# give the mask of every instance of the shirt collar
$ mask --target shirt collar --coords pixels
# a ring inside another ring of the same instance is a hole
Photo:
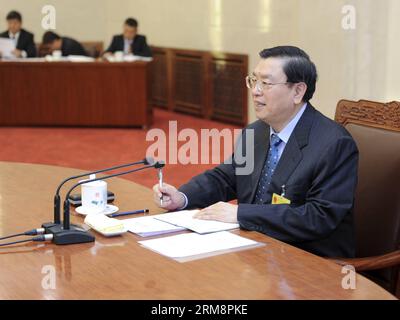
[[[7,33],[9,34],[9,38],[12,38],[13,35],[15,39],[19,39],[18,38],[20,34],[20,31],[19,31],[15,34],[10,33],[12,32]]]
[[[286,145],[291,135],[299,120],[304,112],[307,105],[307,103],[304,103],[304,104],[301,108],[293,118],[284,128],[281,132],[277,133],[274,130],[270,125],[270,139],[272,135],[272,134],[276,134]]]

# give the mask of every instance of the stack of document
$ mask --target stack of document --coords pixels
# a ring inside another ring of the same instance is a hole
[[[172,212],[168,213],[129,219],[121,220],[124,224],[126,230],[144,237],[157,235],[180,231],[187,229],[195,231],[197,233],[188,233],[142,241],[138,241],[142,246],[156,252],[181,262],[189,261],[224,253],[256,247],[264,245],[255,241],[241,237],[226,231],[240,227],[237,223],[225,223],[216,221],[196,219],[192,217],[200,210],[183,210],[185,211]]]
[[[144,57],[130,54],[128,55],[124,55],[120,57],[116,57],[115,55],[109,55],[105,57],[106,60],[110,62],[126,62],[145,61],[151,61],[154,59],[151,57]]]
[[[235,229],[240,226],[236,223],[227,223],[210,220],[203,220],[192,218],[200,210],[183,210],[185,211],[180,211],[129,219],[122,220],[127,230],[143,237],[153,236],[168,233],[180,231],[187,229],[194,231],[197,233],[202,234]]]
[[[127,231],[137,234],[143,237],[153,236],[167,233],[180,231],[185,230],[185,228],[174,225],[159,220],[156,218],[163,215],[154,215],[152,216],[143,216],[143,217],[121,220],[124,224]]]
[[[228,223],[211,220],[204,220],[193,218],[193,216],[200,210],[184,210],[182,211],[172,212],[160,215],[157,215],[156,219],[178,226],[186,228],[196,232],[197,233],[202,234],[229,230],[239,228],[239,223]]]
[[[19,62],[44,62],[47,60],[43,57],[35,57],[19,58],[13,57],[15,58],[9,58],[8,61]]]
[[[127,62],[142,61],[151,61],[154,60],[150,57],[145,57],[133,55],[126,55],[123,57],[123,61]]]
[[[68,61],[73,62],[92,62],[96,60],[92,57],[77,55],[69,55],[67,58]]]
[[[257,247],[264,245],[264,244],[236,235],[226,231],[213,233],[202,235],[194,233],[188,233],[167,237],[141,241],[138,242],[144,247],[168,257],[172,258],[180,262],[184,262],[229,252]]]

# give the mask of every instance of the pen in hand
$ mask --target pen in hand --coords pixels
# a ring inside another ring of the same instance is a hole
[[[149,212],[149,209],[140,209],[142,210],[137,210],[124,212],[111,214],[110,217],[116,217],[128,215],[134,214],[147,213]]]
[[[163,177],[161,168],[159,169],[158,170],[159,186],[161,188],[162,188],[163,182]],[[162,207],[163,203],[163,195],[161,192],[160,200],[160,204]]]

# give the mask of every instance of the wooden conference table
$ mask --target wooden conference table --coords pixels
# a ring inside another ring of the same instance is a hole
[[[144,238],[128,233],[112,238],[106,238],[96,233],[96,243],[57,246],[51,243],[31,243],[0,248],[0,299],[275,299],[395,299],[392,295],[359,274],[356,278],[356,289],[343,289],[341,285],[344,275],[338,265],[256,232],[237,230],[233,233],[267,244],[261,247],[180,263],[144,248],[136,242]],[[81,172],[74,169],[43,165],[0,162],[0,234],[5,235],[32,229],[52,219],[52,201],[56,187],[63,178]],[[149,189],[124,179],[108,180],[108,186],[116,195],[115,203],[122,211],[147,207],[151,213],[161,212],[152,204],[152,194]],[[55,289],[46,285],[52,267],[55,272]],[[75,215],[71,218],[73,223],[83,223],[83,217]]]
[[[150,62],[143,61],[110,63],[106,62],[35,62],[20,60],[22,61],[0,61],[0,125],[15,126],[91,126],[114,127],[149,127],[152,122],[152,113],[150,83]]]

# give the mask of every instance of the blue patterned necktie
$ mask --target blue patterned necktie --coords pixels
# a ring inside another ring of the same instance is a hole
[[[270,146],[267,158],[265,162],[259,182],[256,194],[255,201],[256,204],[262,204],[265,202],[268,188],[271,182],[274,171],[278,162],[279,152],[278,146],[282,141],[276,134],[272,134],[271,139]]]

